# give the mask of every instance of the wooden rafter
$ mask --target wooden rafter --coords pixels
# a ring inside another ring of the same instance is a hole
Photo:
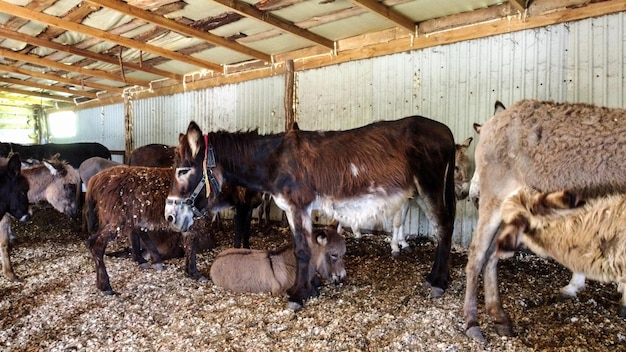
[[[63,63],[45,59],[35,56],[16,53],[5,49],[0,49],[0,56],[4,56],[10,59],[33,63],[34,64],[45,67],[50,67],[61,70],[79,73],[86,76],[90,76],[122,82],[122,83],[140,86],[149,86],[149,82],[128,78],[124,79],[123,77],[99,70],[88,69],[65,64]]]
[[[91,59],[104,62],[111,64],[119,65],[119,59],[106,55],[99,54],[88,50],[78,48],[68,45],[64,45],[48,40],[35,37],[29,35],[0,28],[0,36],[15,40],[24,42],[31,45],[48,48],[55,50],[85,57]],[[132,62],[123,62],[124,67],[131,69],[149,73],[181,81],[184,77],[178,74],[150,67],[143,66]]]
[[[221,71],[223,66],[193,57],[184,55],[174,51],[164,49],[158,46],[136,41],[132,39],[119,35],[114,34],[77,23],[69,22],[54,16],[48,15],[42,12],[36,12],[20,6],[10,4],[2,1],[2,11],[12,15],[21,17],[48,25],[98,38],[130,48],[132,48],[174,60],[179,61],[214,71]]]
[[[508,2],[517,10],[522,13],[525,11],[526,5],[526,1],[524,0],[509,0]]]
[[[26,69],[20,67],[16,67],[5,65],[0,64],[0,71],[30,76],[57,82],[69,84],[73,85],[77,87],[88,87],[104,91],[120,93],[123,93],[123,88],[100,84],[92,82],[68,78],[56,75],[48,74]]]
[[[26,86],[28,87],[35,88],[48,91],[53,91],[79,96],[89,97],[94,99],[97,98],[97,94],[93,92],[76,90],[73,90],[61,87],[42,84],[37,83],[25,80],[16,79],[12,78],[0,78],[0,82],[9,83],[9,84]]]
[[[251,48],[210,33],[201,31],[162,16],[155,15],[147,11],[118,0],[85,0],[87,1],[119,12],[148,22],[167,29],[186,35],[201,39],[208,42],[248,55],[266,62],[271,62],[271,56]]]
[[[266,23],[281,31],[286,32],[305,39],[330,49],[334,49],[334,41],[321,36],[297,26],[290,22],[284,20],[268,12],[264,12],[245,2],[238,0],[210,0],[220,4],[242,15],[253,18]]]
[[[401,28],[407,30],[409,33],[414,34],[416,33],[416,23],[412,21],[412,20],[393,10],[381,3],[374,0],[350,0],[355,4],[377,14],[377,15],[381,16],[397,25]]]
[[[69,97],[59,96],[43,93],[32,91],[18,89],[6,87],[2,87],[1,90],[4,92],[18,94],[22,95],[35,96],[47,99],[73,103],[74,102],[73,98]]]

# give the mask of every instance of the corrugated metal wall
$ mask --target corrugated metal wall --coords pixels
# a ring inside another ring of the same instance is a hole
[[[257,128],[261,134],[284,131],[284,110],[283,106],[284,86],[284,80],[282,75],[268,78],[241,83],[222,86],[207,90],[191,91],[173,95],[133,101],[133,119],[134,143],[136,147],[152,143],[159,143],[177,146],[179,133],[184,132],[191,120],[195,121],[203,128],[207,130],[223,129],[228,131],[247,130]]]
[[[624,95],[626,62],[624,48],[626,41],[626,12],[613,15],[508,34],[321,68],[296,73],[297,119],[302,129],[348,129],[382,119],[391,120],[414,114],[426,116],[448,124],[459,143],[471,136],[477,137],[472,128],[473,122],[484,122],[490,117],[496,99],[508,105],[522,98],[550,99],[560,101],[585,102],[614,107],[626,107]],[[133,105],[135,146],[151,143],[177,144],[178,132],[183,132],[191,119],[195,120],[206,130],[225,129],[233,131],[258,127],[261,133],[282,132],[284,123],[284,78],[279,76],[204,90],[134,101]],[[454,242],[456,246],[468,247],[475,226],[477,214],[472,205],[465,201],[459,203]],[[430,226],[414,204],[405,231],[409,234],[429,235]],[[123,118],[110,126],[123,137]]]
[[[124,104],[113,104],[100,107],[76,111],[77,121],[77,133],[75,138],[65,138],[62,143],[79,142],[97,142],[102,144],[113,151],[124,151],[125,147],[125,139]],[[123,156],[118,155],[114,155],[113,160],[123,163]]]

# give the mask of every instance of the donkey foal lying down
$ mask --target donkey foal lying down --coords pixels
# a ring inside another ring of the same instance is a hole
[[[296,282],[296,260],[293,243],[280,249],[271,251],[231,248],[220,253],[214,261],[210,270],[211,280],[217,285],[236,292],[269,292],[274,295],[283,294]],[[310,243],[311,251],[311,260],[318,275],[328,281],[338,284],[344,280],[346,273],[343,260],[346,250],[345,239],[332,228],[324,230],[317,230],[314,234],[314,242]],[[313,276],[312,283],[315,288],[320,284],[318,276]]]

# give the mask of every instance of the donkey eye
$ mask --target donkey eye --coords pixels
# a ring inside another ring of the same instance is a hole
[[[333,260],[337,260],[338,259],[338,255],[331,255],[331,259]]]
[[[184,176],[192,169],[190,168],[177,168],[176,171],[177,178],[179,178]]]

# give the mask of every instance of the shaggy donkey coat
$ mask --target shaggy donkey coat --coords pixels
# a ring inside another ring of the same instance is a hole
[[[532,251],[540,256],[552,258],[575,273],[602,282],[616,282],[623,293],[619,315],[626,318],[626,293],[623,289],[626,282],[626,197],[622,195],[615,195],[593,199],[583,202],[574,194],[567,191],[547,193],[538,193],[525,188],[505,199],[502,205],[502,225],[497,241],[497,253],[502,258],[512,256],[519,245],[523,243]]]
[[[159,270],[162,266],[161,254],[170,255],[166,250],[156,248],[162,241],[156,240],[151,236],[165,236],[174,243],[165,244],[165,248],[174,249],[181,235],[186,259],[186,274],[195,279],[203,279],[196,266],[196,255],[198,239],[206,229],[204,222],[200,221],[188,231],[182,234],[174,232],[164,217],[162,211],[171,183],[171,168],[132,167],[122,165],[106,169],[93,176],[89,182],[86,197],[86,206],[89,230],[92,234],[86,243],[95,262],[97,278],[96,287],[106,294],[113,294],[103,257],[108,242],[119,235],[130,238],[130,246],[134,260],[141,264],[147,263],[140,250],[142,243],[151,256],[151,261]]]
[[[217,285],[235,292],[269,292],[275,295],[284,294],[289,287],[294,285],[296,278],[296,259],[293,243],[275,251],[240,249],[228,249],[220,253],[213,262],[210,272],[211,280]],[[324,279],[337,284],[343,281],[346,275],[343,259],[346,250],[345,239],[333,229],[315,231],[314,240],[311,244],[313,270]]]
[[[475,173],[476,181],[475,193],[480,194],[478,223],[469,251],[466,273],[466,289],[464,307],[464,315],[467,335],[479,341],[485,342],[477,320],[477,294],[479,274],[483,273],[486,309],[500,335],[513,335],[510,319],[502,307],[497,284],[497,261],[494,239],[501,221],[500,210],[502,201],[521,187],[527,187],[543,192],[557,191],[567,189],[585,198],[626,191],[626,159],[624,155],[626,143],[626,110],[601,107],[591,105],[521,100],[505,110],[501,103],[496,103],[496,114],[482,126],[475,154],[476,169]]]

